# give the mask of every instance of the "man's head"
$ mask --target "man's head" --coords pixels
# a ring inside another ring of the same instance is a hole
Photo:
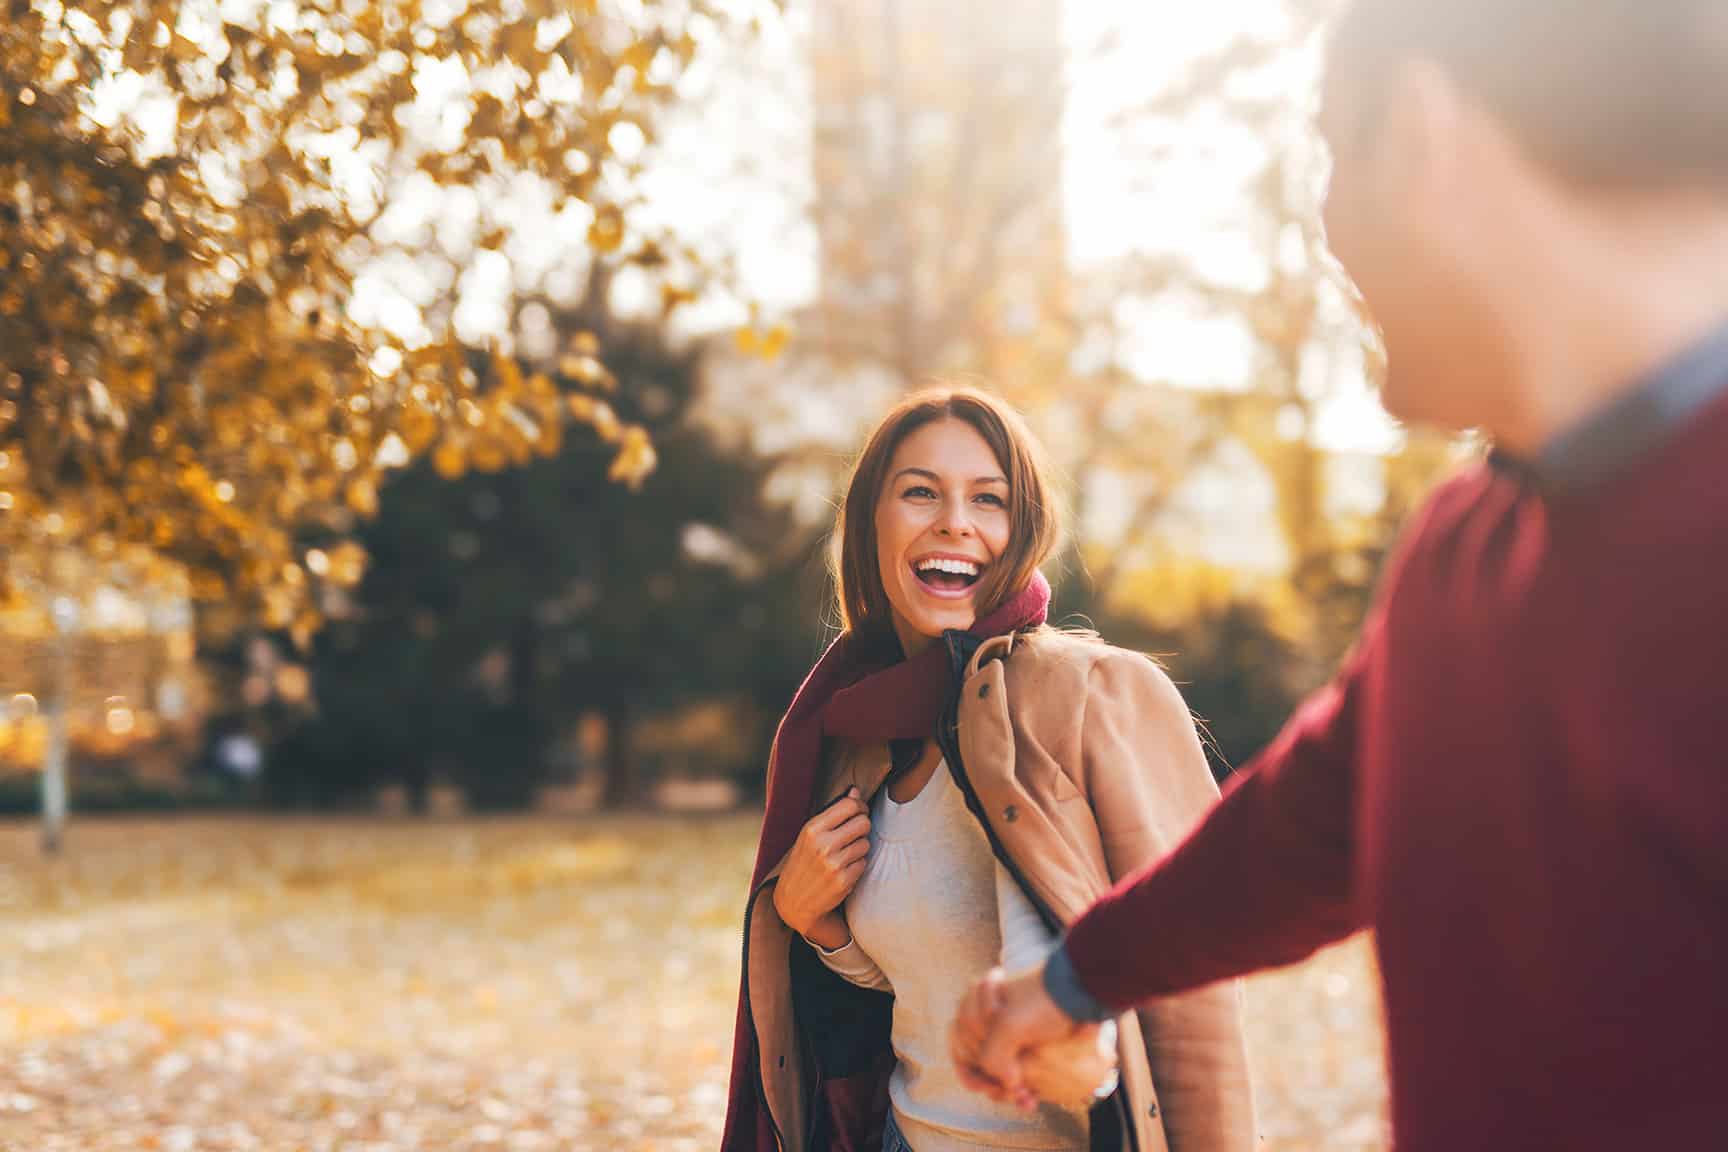
[[[1502,400],[1533,293],[1564,289],[1564,277],[1541,278],[1573,263],[1565,250],[1582,233],[1581,224],[1680,197],[1728,200],[1728,5],[1721,0],[1353,0],[1338,27],[1331,50],[1321,123],[1335,162],[1325,218],[1332,247],[1356,282],[1385,334],[1391,367],[1385,399],[1400,418],[1460,428],[1482,424]]]

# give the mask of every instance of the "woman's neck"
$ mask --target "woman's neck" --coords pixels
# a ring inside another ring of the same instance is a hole
[[[932,644],[934,638],[916,631],[896,612],[893,617],[893,627],[905,658],[910,659],[918,655]]]

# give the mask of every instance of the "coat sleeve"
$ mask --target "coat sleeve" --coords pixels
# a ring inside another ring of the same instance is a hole
[[[1127,710],[1118,719],[1090,718],[1086,726],[1087,762],[1101,767],[1134,755],[1157,756],[1173,766],[1170,794],[1139,799],[1173,806],[1153,817],[1150,851],[1135,862],[1130,842],[1105,836],[1114,888],[1070,927],[1062,950],[1084,990],[1107,1007],[1121,1008],[1261,969],[1296,962],[1362,927],[1353,897],[1354,832],[1354,741],[1364,662],[1377,640],[1371,629],[1356,656],[1330,687],[1309,700],[1266,752],[1229,782],[1224,799],[1214,806],[1183,781],[1204,769],[1181,699],[1167,682],[1147,693],[1168,698],[1155,710],[1166,718],[1158,732]],[[1101,825],[1120,824],[1124,790],[1133,791],[1145,773],[1103,770],[1095,787],[1116,800],[1098,805]]]
[[[1153,662],[1137,654],[1117,650],[1099,659],[1090,672],[1081,736],[1081,764],[1111,879],[1118,882],[1139,872],[1175,848],[1214,805],[1219,795],[1192,717],[1175,686]],[[1152,1002],[1139,1011],[1150,1066],[1172,1152],[1247,1152],[1255,1147],[1255,1129],[1239,984],[1221,983]],[[1115,955],[1180,952],[1184,945],[1181,927],[1174,924],[1135,924],[1136,931],[1112,942]]]

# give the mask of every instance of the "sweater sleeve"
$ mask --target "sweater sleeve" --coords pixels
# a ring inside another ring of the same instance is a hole
[[[1270,966],[1294,962],[1360,928],[1353,898],[1355,749],[1364,691],[1380,645],[1378,612],[1336,681],[1307,702],[1267,751],[1235,778],[1207,817],[1167,856],[1121,882],[1071,926],[1045,983],[1061,985],[1052,975],[1076,980],[1085,997],[1069,996],[1069,1003],[1117,1010]]]
[[[995,885],[1000,933],[1002,942],[1000,962],[1005,971],[1016,972],[1038,967],[1047,959],[1057,941],[1025,894],[999,861],[995,866]]]
[[[892,991],[891,983],[874,961],[857,943],[855,939],[848,939],[847,943],[831,952],[813,944],[811,946],[824,965],[850,983],[868,989],[879,991]]]

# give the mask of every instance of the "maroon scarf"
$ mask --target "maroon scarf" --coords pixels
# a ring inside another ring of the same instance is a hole
[[[912,659],[904,659],[893,632],[846,632],[829,647],[798,691],[777,732],[771,755],[766,808],[751,885],[752,893],[791,848],[811,814],[825,736],[840,737],[859,744],[932,737],[951,688],[952,674],[945,645],[932,644]],[[742,988],[735,1031],[730,1096],[722,1152],[775,1152],[774,1134],[758,1089],[759,1069],[750,1039],[752,1035]],[[969,630],[981,640],[1040,625],[1046,620],[1052,590],[1041,573],[1035,573],[1028,586]]]

